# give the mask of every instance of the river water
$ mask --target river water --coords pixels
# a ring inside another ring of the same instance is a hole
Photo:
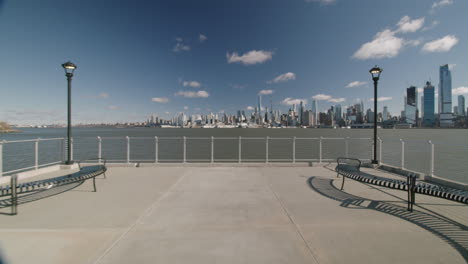
[[[325,137],[322,141],[322,160],[327,161],[343,156],[356,157],[362,159],[371,159],[373,129],[303,129],[295,128],[273,129],[196,129],[180,128],[168,129],[146,128],[73,128],[74,148],[74,159],[79,160],[98,156],[98,136],[102,137],[102,157],[111,160],[125,161],[127,157],[127,145],[126,136],[130,136],[130,160],[142,162],[154,162],[157,157],[159,162],[181,162],[184,156],[183,137],[187,137],[186,142],[185,155],[187,162],[209,162],[211,158],[211,136],[215,137],[213,144],[213,155],[215,162],[239,162],[239,141],[237,137],[241,137],[241,162],[265,162],[268,148],[268,158],[270,162],[281,161],[318,161],[320,157],[320,137]],[[434,175],[468,184],[468,130],[458,129],[378,129],[378,135],[382,140],[382,162],[400,167],[402,163],[402,145],[401,138],[404,142],[404,168],[430,175],[431,163],[431,147],[428,141],[434,142]],[[3,144],[3,172],[26,167],[34,166],[34,142]],[[0,134],[0,140],[15,140],[66,137],[66,128],[23,128],[21,133]],[[40,141],[38,164],[44,164],[62,159],[64,155],[62,149],[62,141]],[[155,136],[158,137],[158,154],[156,158],[156,150]],[[270,138],[266,145],[266,136]]]

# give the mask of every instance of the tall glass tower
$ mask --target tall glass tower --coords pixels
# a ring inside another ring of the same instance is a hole
[[[465,109],[466,111],[465,104],[465,97],[463,95],[459,95],[458,98],[458,116],[466,116]]]
[[[447,64],[440,66],[439,92],[439,118],[441,127],[453,127],[454,123],[453,121],[452,102],[452,92],[451,73]]]
[[[432,86],[430,82],[426,82],[426,87],[425,85],[423,94],[424,92],[423,113],[424,111],[423,120],[423,126],[429,127],[433,127],[435,124],[435,91],[434,86]]]
[[[416,125],[418,116],[417,115],[417,88],[414,86],[410,86],[412,87],[407,88],[407,93],[405,105],[405,110],[406,122],[409,124]]]

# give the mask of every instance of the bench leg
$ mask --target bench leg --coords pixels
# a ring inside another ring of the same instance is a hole
[[[103,176],[103,178],[106,179],[106,173],[104,171]]]
[[[339,173],[337,173],[337,178],[339,178]]]
[[[343,176],[342,178],[343,180],[342,181],[341,190],[343,190],[345,179],[347,177]]]
[[[93,177],[93,182],[94,192],[98,191],[96,189],[96,185],[95,178],[97,177]]]

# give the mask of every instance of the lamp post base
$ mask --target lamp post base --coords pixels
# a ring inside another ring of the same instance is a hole
[[[74,164],[74,161],[65,161],[66,166],[67,165],[71,165]]]
[[[374,164],[379,164],[379,161],[377,160],[372,160],[371,163]]]

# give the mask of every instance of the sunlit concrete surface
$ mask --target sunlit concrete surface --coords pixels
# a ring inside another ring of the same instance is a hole
[[[97,179],[98,192],[93,193],[91,180],[73,190],[40,200],[20,205],[16,216],[9,215],[9,208],[0,209],[0,253],[6,263],[203,263],[445,263],[466,263],[468,259],[468,206],[436,198],[417,195],[414,213],[406,212],[406,193],[363,184],[347,179],[344,192],[340,191],[341,181],[333,170],[334,164],[327,166],[303,167],[227,167],[200,166],[146,167],[110,167],[106,179]],[[389,177],[399,177],[387,173],[365,169]]]

